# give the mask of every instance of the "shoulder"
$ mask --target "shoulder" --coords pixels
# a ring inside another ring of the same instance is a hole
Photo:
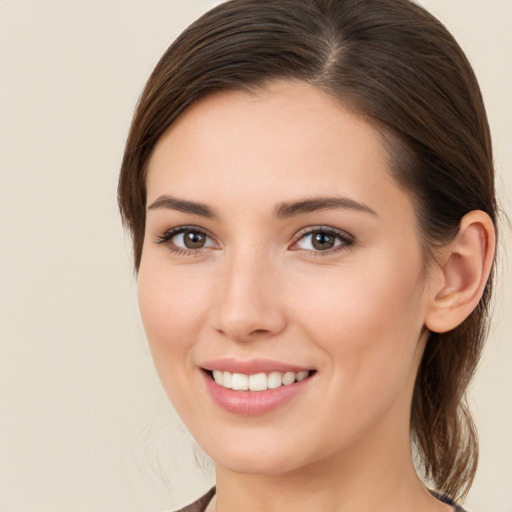
[[[447,496],[445,495],[432,490],[430,490],[431,494],[441,501],[442,502],[452,506],[454,511],[455,512],[468,512]]]
[[[204,512],[211,501],[215,494],[215,486],[204,495],[196,501],[176,511],[177,512]]]

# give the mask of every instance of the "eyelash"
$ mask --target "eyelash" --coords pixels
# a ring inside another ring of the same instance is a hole
[[[293,243],[294,246],[301,240],[316,233],[326,234],[337,238],[341,243],[337,246],[323,251],[319,250],[311,250],[303,249],[311,252],[314,257],[331,255],[340,251],[347,249],[355,243],[354,237],[344,231],[327,226],[319,226],[311,228],[311,227],[306,228],[299,233]],[[300,249],[292,249],[295,250],[302,250]]]
[[[306,228],[299,233],[295,239],[292,245],[296,244],[301,240],[316,233],[326,234],[337,238],[341,243],[336,247],[322,251],[320,250],[315,251],[306,249],[291,249],[294,250],[305,250],[311,253],[315,256],[328,256],[341,250],[345,250],[354,244],[355,240],[353,236],[343,231],[327,226],[319,226],[312,228]],[[170,251],[174,254],[188,256],[186,255],[199,256],[204,247],[196,249],[189,249],[175,246],[171,241],[177,235],[188,232],[194,232],[212,240],[212,237],[204,230],[195,226],[180,226],[169,230],[163,234],[156,237],[155,243],[162,245],[167,244]]]
[[[171,240],[176,236],[183,233],[189,232],[193,232],[201,235],[208,238],[212,238],[206,231],[198,227],[194,226],[182,226],[173,228],[161,235],[157,236],[155,243],[163,245],[166,244],[168,245],[168,249],[173,253],[179,255],[190,255],[195,256],[199,255],[202,248],[196,249],[189,249],[177,246],[171,243]]]

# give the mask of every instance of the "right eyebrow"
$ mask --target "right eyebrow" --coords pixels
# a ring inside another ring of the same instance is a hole
[[[175,198],[169,195],[160,195],[151,205],[147,207],[147,211],[155,210],[160,208],[173,210],[192,214],[211,219],[218,218],[218,216],[211,208],[204,204]]]

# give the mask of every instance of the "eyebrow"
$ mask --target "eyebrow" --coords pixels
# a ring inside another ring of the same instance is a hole
[[[280,203],[274,210],[274,215],[277,219],[282,220],[295,216],[322,210],[341,209],[355,210],[371,214],[377,216],[376,212],[366,205],[349,198],[343,197],[319,197],[315,198],[310,198],[297,201]],[[162,195],[155,200],[147,209],[147,211],[163,208],[192,214],[210,219],[214,219],[218,218],[217,213],[205,204],[181,199],[168,195]]]
[[[290,202],[285,202],[278,205],[275,211],[276,218],[281,219],[285,219],[294,216],[313,212],[321,210],[340,209],[354,210],[368,213],[373,215],[378,216],[376,212],[366,205],[349,198],[343,197],[319,197]]]
[[[147,211],[163,208],[192,214],[211,219],[219,217],[211,208],[204,204],[180,199],[174,197],[169,195],[162,195],[155,200],[147,209]]]

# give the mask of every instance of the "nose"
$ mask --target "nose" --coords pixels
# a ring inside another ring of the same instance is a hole
[[[250,255],[244,254],[225,262],[225,268],[221,276],[221,281],[214,311],[214,324],[217,332],[237,342],[246,342],[258,339],[274,337],[285,330],[287,323],[282,284],[279,278],[279,269],[272,265],[271,258],[266,258],[259,254],[254,253]]]

